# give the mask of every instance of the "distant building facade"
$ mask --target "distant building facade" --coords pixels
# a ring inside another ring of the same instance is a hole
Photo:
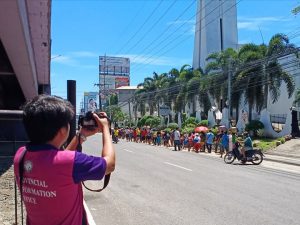
[[[196,17],[195,36],[194,47],[193,64],[193,68],[196,69],[200,68],[204,69],[206,65],[206,59],[208,55],[215,52],[219,52],[228,48],[238,49],[238,45],[237,16],[236,0],[198,0],[198,5]]]
[[[140,112],[134,110],[133,99],[134,94],[137,89],[140,89],[136,86],[125,86],[115,89],[117,90],[118,98],[118,104],[121,108],[122,112],[123,112],[130,116],[132,121],[136,121],[137,119],[141,117],[141,116]]]

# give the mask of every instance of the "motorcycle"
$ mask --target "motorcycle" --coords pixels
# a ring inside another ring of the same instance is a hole
[[[233,163],[236,158],[244,164],[247,162],[250,162],[255,165],[258,165],[262,163],[264,155],[260,149],[255,149],[246,151],[246,158],[243,158],[243,156],[240,152],[238,148],[238,146],[237,146],[231,151],[227,152],[225,156],[224,157],[224,161],[226,164],[230,164]]]
[[[112,139],[113,143],[117,144],[119,141],[117,136],[113,135],[112,134]]]

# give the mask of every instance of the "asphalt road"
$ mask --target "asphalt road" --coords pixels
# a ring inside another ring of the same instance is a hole
[[[300,174],[276,168],[264,166],[264,161],[261,166],[247,165],[226,165],[222,159],[204,154],[199,154],[188,152],[179,152],[171,151],[165,148],[122,141],[115,145],[117,156],[117,167],[106,190],[100,193],[85,191],[84,196],[87,205],[96,224],[117,225],[177,225],[194,225],[198,224],[217,225],[227,225],[231,224],[246,225],[262,224],[267,225],[300,224]],[[84,145],[84,151],[94,155],[100,155],[100,135],[90,138]],[[102,183],[93,181],[86,184],[92,187],[101,187]]]

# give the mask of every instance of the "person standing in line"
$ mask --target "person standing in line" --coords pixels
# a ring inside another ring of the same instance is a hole
[[[229,137],[227,131],[225,131],[222,137],[221,142],[221,146],[220,157],[221,159],[224,152],[225,150],[227,154],[228,150],[229,150]]]
[[[220,148],[220,153],[221,151],[221,140],[224,133],[223,134],[223,130],[219,131],[221,130],[219,130],[217,135],[215,139],[215,153],[219,152],[218,151],[218,148]]]
[[[214,138],[214,135],[210,129],[209,131],[206,135],[206,144],[208,151],[208,153],[211,153],[212,146]]]
[[[181,138],[180,132],[178,126],[174,132],[174,151],[177,151],[177,147],[178,147],[178,151],[180,151],[180,136]]]

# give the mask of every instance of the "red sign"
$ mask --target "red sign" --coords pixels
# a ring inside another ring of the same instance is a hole
[[[115,80],[115,88],[118,88],[124,86],[129,86],[129,77],[116,77]]]

